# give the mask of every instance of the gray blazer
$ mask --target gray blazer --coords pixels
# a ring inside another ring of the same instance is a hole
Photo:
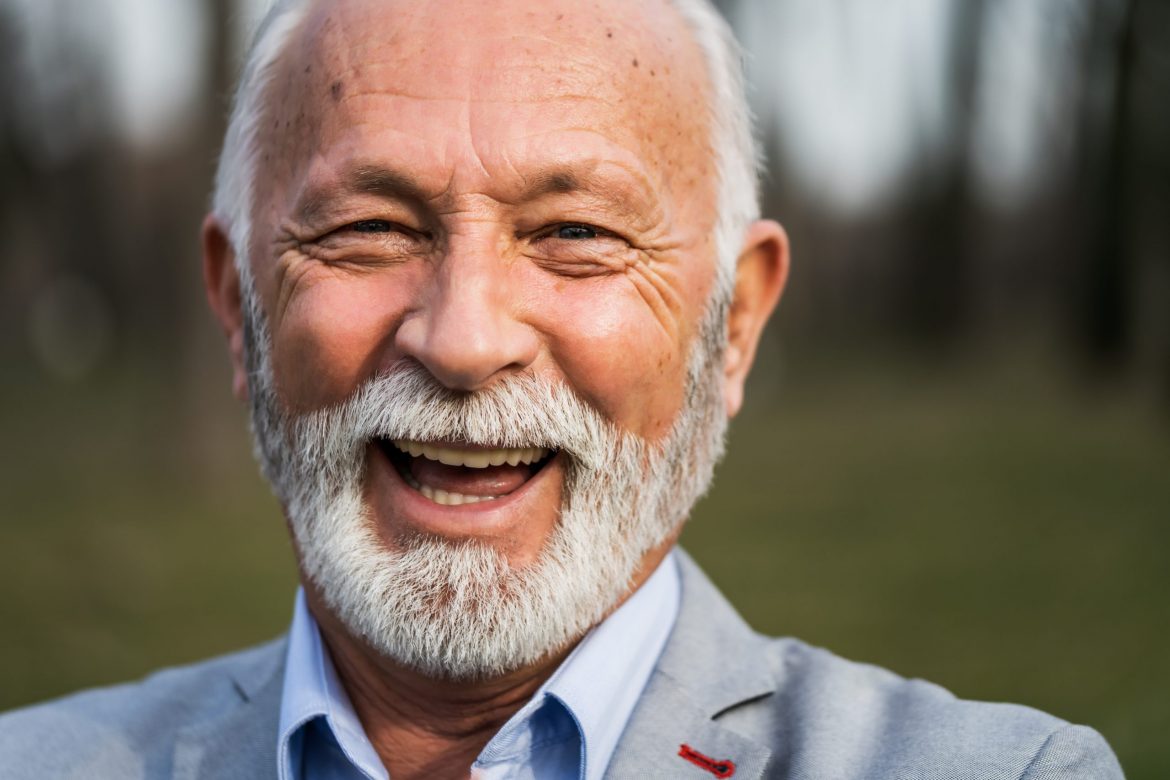
[[[933,683],[904,679],[876,667],[848,662],[792,639],[770,639],[752,632],[686,554],[682,554],[682,609],[669,641],[627,725],[606,774],[612,778],[785,778],[789,780],[1054,780],[1123,778],[1122,771],[1100,734],[1022,706],[961,701]],[[276,777],[277,729],[285,652],[284,640],[192,666],[162,671],[138,683],[90,691],[0,716],[0,777],[5,780],[171,778],[259,779]]]

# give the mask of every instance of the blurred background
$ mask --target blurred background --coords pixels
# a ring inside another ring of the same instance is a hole
[[[1170,4],[1151,0],[729,0],[721,4],[748,49],[752,97],[768,156],[766,211],[788,227],[795,255],[789,291],[763,345],[743,416],[733,426],[730,454],[684,538],[687,546],[755,627],[938,682],[964,697],[1023,702],[1102,730],[1133,778],[1170,778],[1170,208]],[[295,575],[281,517],[251,461],[244,413],[230,398],[225,351],[202,299],[197,241],[233,76],[263,0],[0,0],[0,436],[0,710],[230,650],[282,632],[290,615]]]

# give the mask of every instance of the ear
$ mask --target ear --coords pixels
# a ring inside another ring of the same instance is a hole
[[[749,228],[737,264],[734,292],[728,317],[728,344],[724,360],[724,395],[726,411],[729,417],[735,416],[742,407],[745,381],[752,365],[763,328],[777,304],[784,289],[789,269],[789,251],[787,235],[779,224],[770,220],[755,221]]]
[[[203,274],[206,294],[211,308],[220,324],[227,339],[232,367],[232,393],[241,401],[247,399],[247,376],[244,359],[243,318],[239,275],[235,263],[235,253],[224,227],[215,216],[209,214],[204,220],[201,233]]]

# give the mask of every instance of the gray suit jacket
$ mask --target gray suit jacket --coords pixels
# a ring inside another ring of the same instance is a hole
[[[687,555],[680,555],[683,592],[679,619],[616,749],[606,776],[614,778],[785,778],[789,780],[1070,780],[1109,780],[1123,776],[1112,752],[1098,733],[1021,706],[962,701],[929,682],[903,679],[879,668],[848,662],[795,640],[765,638],[751,631]],[[280,639],[254,649],[188,667],[162,671],[139,683],[91,691],[0,716],[0,777],[5,780],[171,778],[275,778],[277,734],[285,645]]]

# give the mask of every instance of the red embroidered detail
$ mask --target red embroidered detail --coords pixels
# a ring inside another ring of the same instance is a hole
[[[697,751],[686,744],[681,744],[678,755],[688,761],[720,778],[729,778],[735,773],[735,764],[729,760],[718,760]]]

